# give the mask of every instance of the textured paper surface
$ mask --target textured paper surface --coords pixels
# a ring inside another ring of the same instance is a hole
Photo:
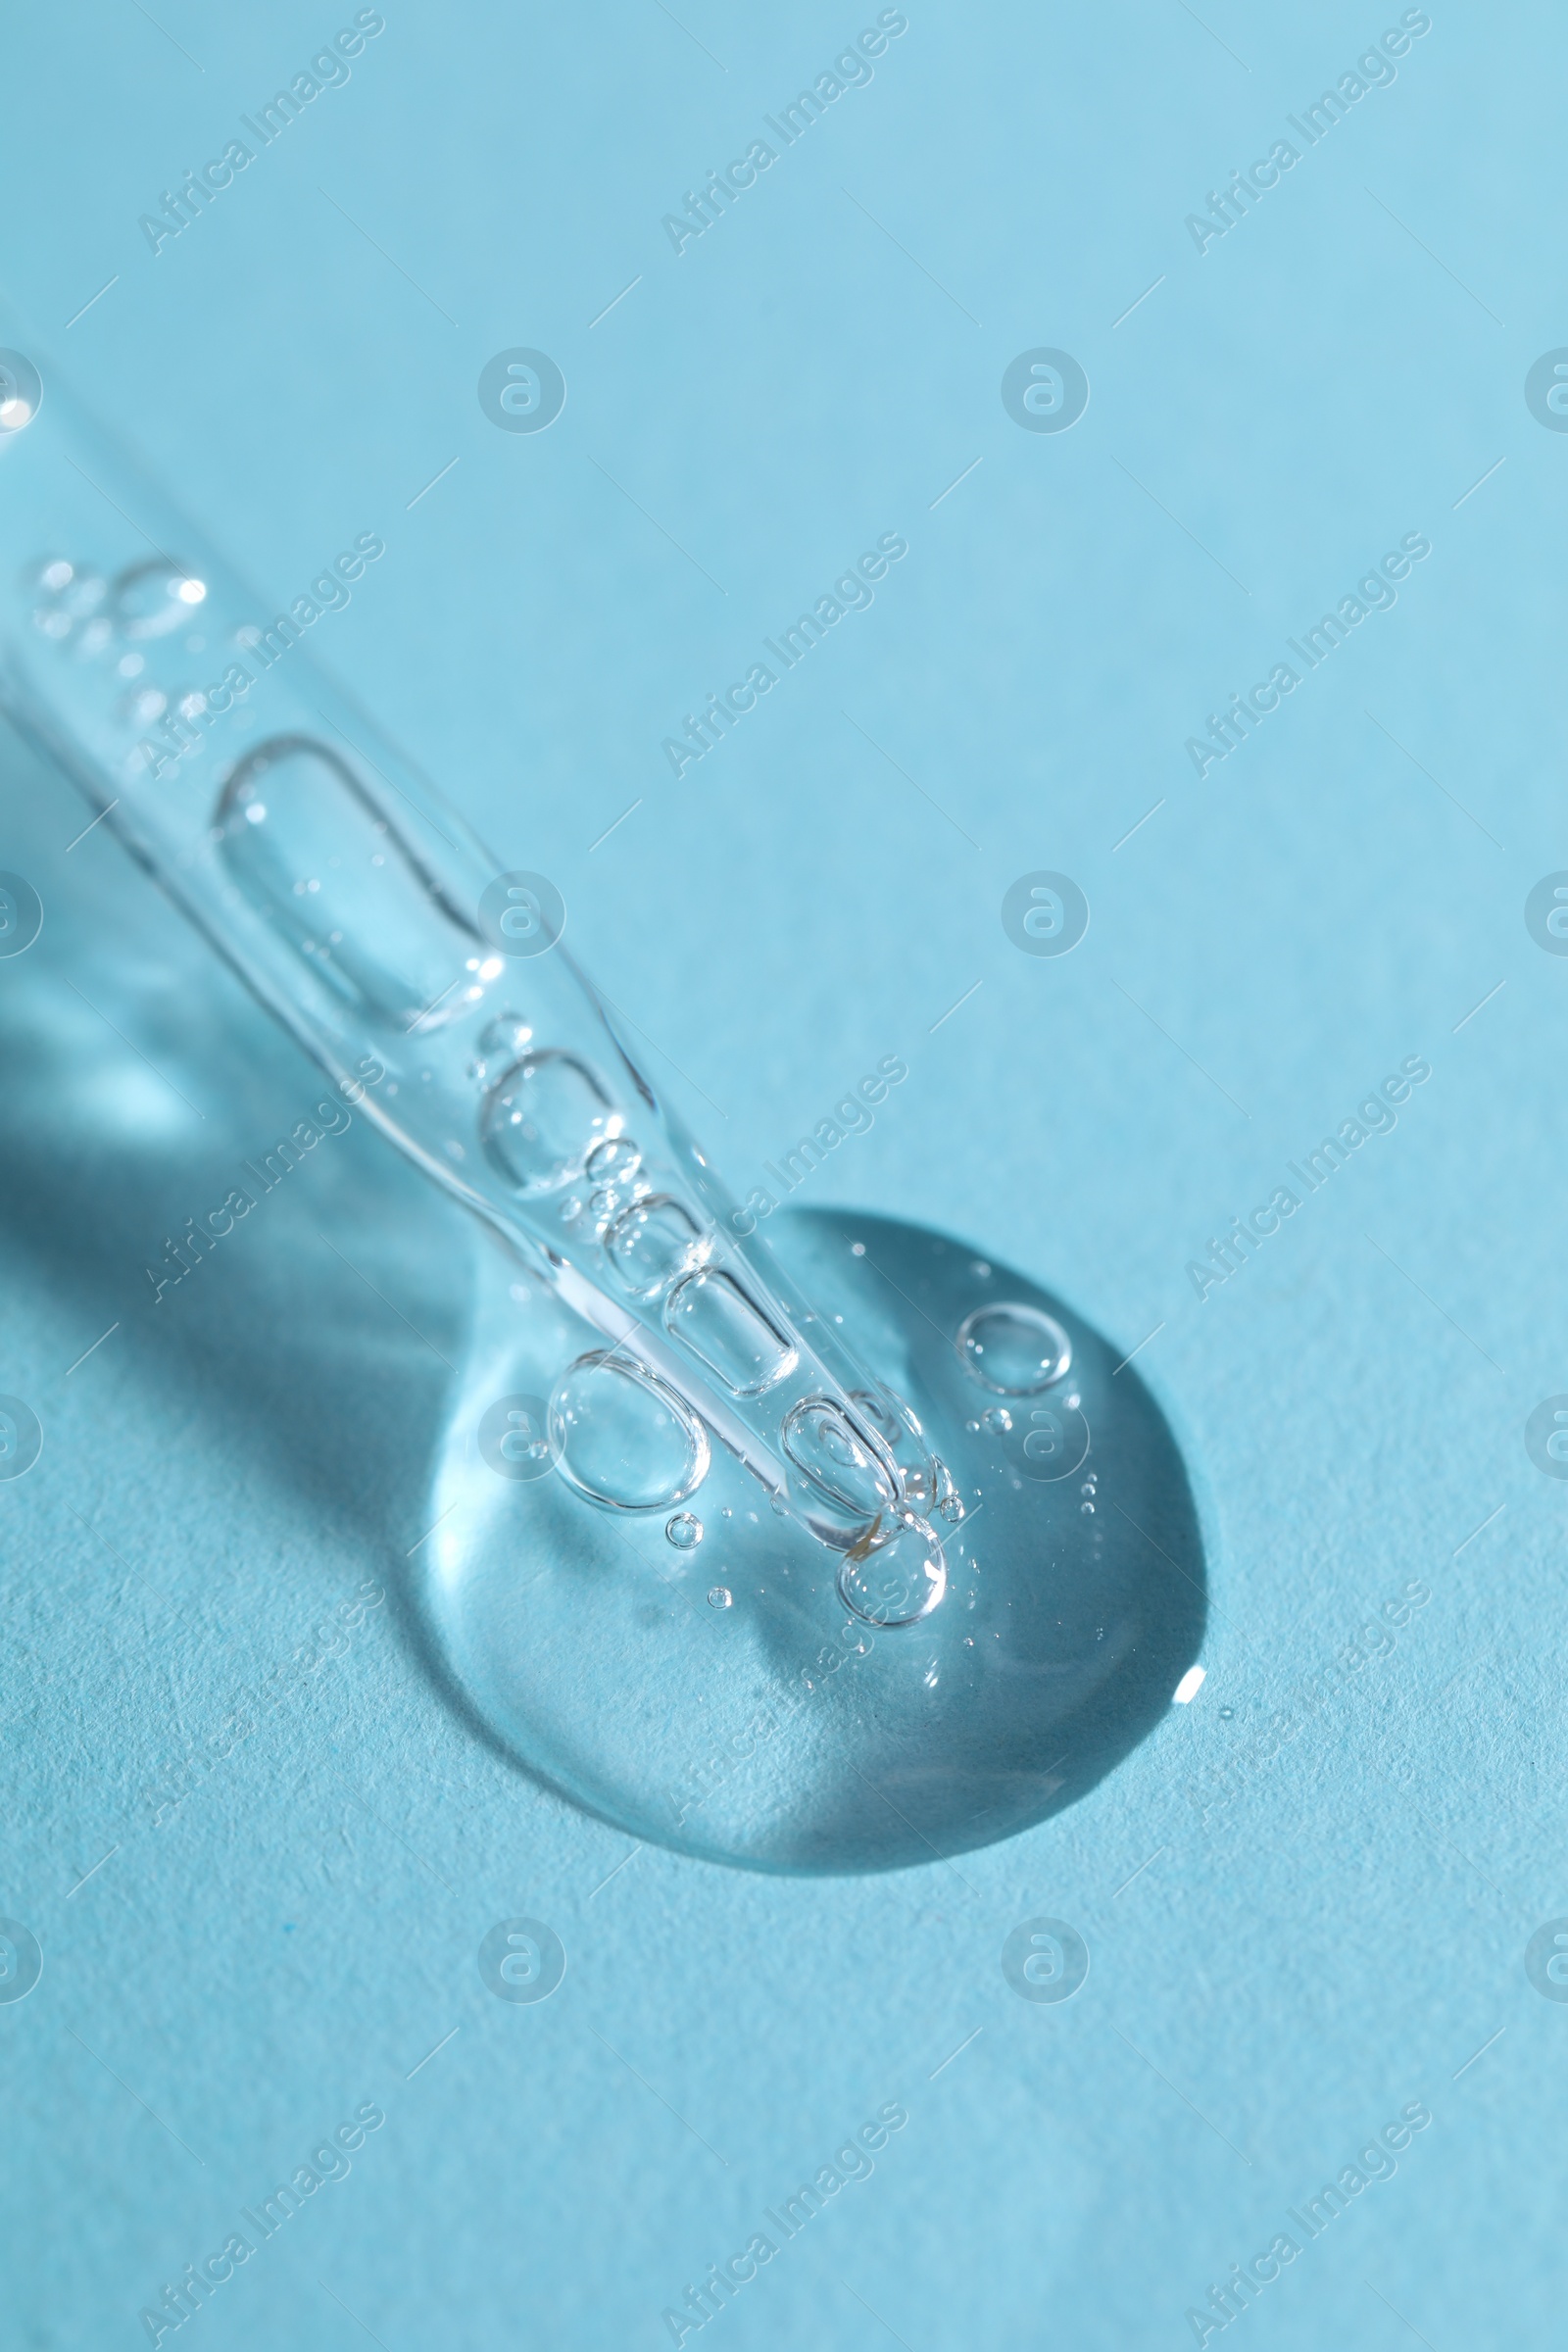
[[[0,973],[7,1120],[0,1381],[45,1423],[43,1459],[0,1495],[7,1804],[0,1906],[43,1944],[42,1982],[0,2015],[9,2330],[39,2348],[145,2342],[137,2316],[368,2103],[386,2119],[191,2323],[212,2347],[658,2345],[662,2316],[888,2103],[909,2120],[710,2325],[735,2347],[1192,2343],[1189,2310],[1284,2231],[1303,2249],[1234,2325],[1259,2346],[1542,2341],[1560,2302],[1567,2013],[1526,1980],[1526,1941],[1568,1905],[1560,1839],[1563,1490],[1526,1456],[1526,1416],[1563,1388],[1561,963],[1526,932],[1526,893],[1568,858],[1561,793],[1559,545],[1568,443],[1526,407],[1526,370],[1567,338],[1552,189],[1564,32],[1548,10],[1446,10],[1314,146],[1289,127],[1402,12],[926,10],[706,234],[676,250],[661,222],[875,20],[808,4],[765,28],[722,7],[404,11],[182,234],[154,253],[136,222],[338,29],[293,4],[245,28],[170,0],[8,30],[10,288],[91,399],[281,607],[360,530],[388,554],[312,643],[514,862],[558,881],[578,954],[645,1030],[685,1113],[741,1191],[880,1054],[904,1054],[912,1077],[812,1181],[813,1196],[926,1219],[1034,1272],[1132,1349],[1172,1414],[1217,1530],[1203,1691],[1078,1809],[1008,1845],[881,1881],[775,1882],[647,1851],[538,1791],[479,1740],[428,1675],[405,1603],[431,1439],[466,1315],[466,1232],[359,1123],[155,1311],[141,1268],[320,1092],[313,1075],[160,902],[65,786],[6,751],[3,858],[45,897],[44,936]],[[886,531],[909,556],[678,783],[660,745]],[[1240,1272],[1200,1298],[1184,1270],[1410,1055],[1432,1075]],[[1185,747],[1410,533],[1432,553],[1202,778]],[[999,1967],[1006,1933],[1040,1913],[1071,1921],[1091,1948],[1088,1984],[1059,2008],[1017,2000]],[[536,2007],[492,2000],[474,1965],[481,1936],[515,1915],[549,1922],[567,1950],[564,1984]],[[1020,956],[1000,923],[1004,892],[1034,868],[1072,874],[1093,916],[1070,957]],[[568,394],[548,433],[498,432],[475,397],[484,364],[514,346],[549,352]],[[1009,361],[1039,346],[1075,355],[1092,396],[1070,432],[1020,431],[998,391]],[[1413,2101],[1434,2121],[1315,2237],[1290,2220]],[[1185,219],[1282,139],[1300,159],[1202,252]],[[320,1627],[368,1581],[385,1595],[313,1665]]]

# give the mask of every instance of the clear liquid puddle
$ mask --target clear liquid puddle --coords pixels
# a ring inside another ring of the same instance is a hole
[[[634,1835],[710,1858],[782,1872],[849,1872],[917,1865],[1014,1834],[1081,1797],[1161,1722],[1203,1634],[1205,1576],[1200,1520],[1175,1439],[1132,1366],[1065,1303],[942,1235],[876,1217],[807,1212],[775,1218],[777,1257],[825,1318],[842,1315],[863,1361],[889,1387],[853,1399],[902,1470],[905,1494],[869,1547],[852,1533],[885,1497],[886,1467],[836,1408],[812,1403],[786,1422],[789,1499],[771,1510],[757,1482],[659,1381],[602,1347],[556,1297],[492,1270],[431,1498],[423,1604],[443,1666],[507,1750],[543,1780]],[[495,1476],[474,1434],[498,1396],[548,1395],[556,1475],[525,1481]],[[730,1390],[767,1376],[775,1334],[756,1331],[722,1298],[698,1314],[705,1356]]]

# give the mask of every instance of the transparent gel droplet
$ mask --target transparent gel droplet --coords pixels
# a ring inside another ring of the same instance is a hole
[[[403,1035],[436,1028],[469,1008],[483,993],[483,951],[477,935],[362,791],[350,768],[326,746],[304,736],[278,736],[260,745],[232,769],[220,794],[215,820],[222,861],[232,882],[335,993],[363,1015]]]
[[[1035,1394],[1062,1378],[1070,1367],[1072,1350],[1068,1335],[1053,1316],[1023,1302],[1009,1301],[981,1307],[966,1318],[957,1335],[957,1349],[967,1369],[991,1392],[1008,1396]]]
[[[671,1517],[666,1525],[665,1534],[668,1541],[676,1549],[691,1550],[702,1543],[705,1531],[701,1519],[693,1514],[683,1512]]]
[[[619,1117],[596,1075],[575,1055],[547,1050],[529,1054],[503,1073],[485,1099],[481,1118],[482,1141],[491,1162],[520,1194],[535,1195],[552,1191],[579,1173],[595,1143],[619,1126]]]
[[[595,1352],[579,1357],[556,1385],[549,1405],[550,1442],[562,1475],[589,1500],[621,1511],[649,1511],[681,1501],[701,1484],[710,1463],[707,1433],[675,1393],[648,1369],[625,1354]]]
[[[530,1770],[632,1835],[706,1857],[784,1872],[842,1872],[916,1866],[1010,1836],[1077,1802],[1169,1721],[1171,1694],[1200,1652],[1205,1618],[1205,1546],[1180,1451],[1121,1335],[1114,1344],[1021,1273],[955,1239],[892,1219],[784,1210],[769,1220],[768,1250],[825,1331],[841,1329],[863,1370],[844,1400],[796,1368],[742,1257],[685,1272],[657,1301],[667,1346],[715,1390],[712,1429],[671,1393],[683,1375],[605,1374],[607,1341],[542,1283],[525,1314],[509,1296],[510,1268],[481,1298],[473,1348],[421,1523],[440,1529],[415,1559],[439,1654],[496,1735]],[[537,1479],[498,1477],[473,1458],[472,1428],[498,1396],[552,1395],[551,1446],[566,1458]],[[781,1497],[720,1438],[723,1394],[772,1377]],[[959,1337],[977,1333],[1028,1381],[1071,1358],[1060,1384],[988,1392]],[[703,1545],[681,1545],[673,1529],[697,1504],[677,1492],[701,1460]],[[701,1557],[707,1582],[685,1592],[685,1562]],[[626,1296],[602,1256],[604,1292]],[[1002,1411],[1011,1428],[981,1427],[980,1414]],[[612,1352],[628,1369],[635,1335]],[[1008,1305],[1001,1329],[975,1320]]]

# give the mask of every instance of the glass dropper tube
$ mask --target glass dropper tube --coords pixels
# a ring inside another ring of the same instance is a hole
[[[776,1510],[838,1555],[838,1593],[855,1613],[882,1627],[916,1623],[941,1602],[948,1579],[937,1520],[957,1521],[963,1508],[914,1416],[787,1280],[760,1237],[742,1235],[731,1198],[563,941],[564,907],[546,876],[503,868],[430,785],[314,667],[299,614],[269,614],[160,491],[19,352],[0,350],[0,517],[11,565],[0,589],[0,704],[81,789],[97,813],[331,1078],[427,1176],[489,1224],[606,1344],[568,1368],[551,1400],[549,1446],[566,1479],[591,1502],[689,1493],[714,1442],[744,1465]],[[374,562],[381,542],[366,534],[341,564]]]

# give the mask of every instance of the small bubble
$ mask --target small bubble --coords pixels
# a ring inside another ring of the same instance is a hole
[[[981,1425],[977,1418],[965,1421],[965,1429],[968,1434],[973,1435],[979,1433]]]
[[[718,1585],[710,1590],[707,1597],[710,1606],[721,1610],[729,1608],[732,1604],[732,1593],[728,1589]]]
[[[678,1549],[687,1550],[695,1548],[703,1540],[705,1531],[701,1519],[687,1511],[671,1516],[664,1531],[668,1542]]]
[[[144,726],[150,725],[161,716],[166,707],[166,696],[155,687],[145,687],[128,692],[120,705],[121,715],[133,723]]]
[[[1228,1721],[1233,1719],[1235,1710],[1227,1705],[1218,1710],[1221,1719]]]
[[[976,1309],[961,1324],[956,1342],[959,1357],[973,1377],[995,1394],[1016,1396],[1035,1395],[1063,1377],[1068,1372],[1072,1351],[1068,1333],[1052,1317],[1031,1305],[1013,1301]]]
[[[621,1135],[604,1139],[595,1145],[587,1156],[585,1164],[588,1176],[601,1186],[627,1181],[635,1174],[641,1163],[641,1149],[630,1136]]]
[[[858,1256],[865,1256],[865,1247],[863,1243],[856,1242],[851,1245],[852,1253]]]
[[[981,1418],[981,1427],[992,1435],[1002,1435],[1010,1432],[1013,1427],[1012,1414],[1004,1406],[995,1406],[987,1409]]]

